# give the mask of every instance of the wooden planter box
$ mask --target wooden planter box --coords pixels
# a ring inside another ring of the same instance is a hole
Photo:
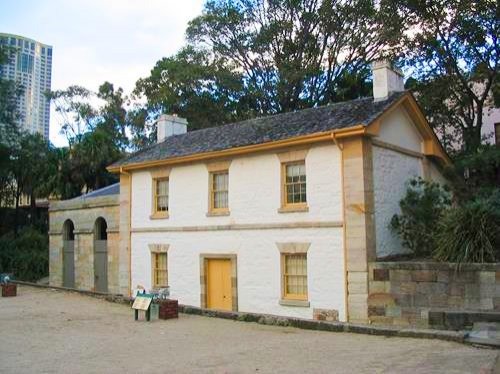
[[[13,297],[17,295],[17,285],[15,284],[5,284],[1,286],[2,288],[2,297]]]
[[[178,318],[178,300],[172,300],[168,299],[170,300],[163,300],[159,302],[159,319],[167,319]]]

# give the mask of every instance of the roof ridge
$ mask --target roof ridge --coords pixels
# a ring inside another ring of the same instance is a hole
[[[390,94],[386,100],[374,101],[372,97],[361,97],[351,100],[327,104],[319,106],[247,119],[242,121],[190,131],[186,133],[170,136],[161,142],[152,144],[112,164],[110,168],[117,168],[129,164],[154,160],[160,160],[189,155],[281,140],[303,135],[346,128],[358,125],[366,125],[400,97],[406,94],[405,91]]]

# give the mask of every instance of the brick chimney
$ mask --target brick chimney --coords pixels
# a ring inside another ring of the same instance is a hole
[[[188,123],[186,119],[179,117],[175,115],[170,115],[162,114],[156,122],[157,130],[157,143],[163,142],[167,137],[175,135],[183,134],[187,132],[187,125]]]
[[[404,91],[404,76],[401,70],[394,68],[390,62],[386,60],[377,60],[372,63],[373,81],[373,93],[374,101],[379,101],[387,99],[390,93]]]

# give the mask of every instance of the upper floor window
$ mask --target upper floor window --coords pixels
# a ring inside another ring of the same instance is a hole
[[[229,179],[228,175],[228,170],[223,170],[225,171],[221,171],[210,173],[210,184],[211,188],[210,195],[211,202],[210,203],[210,210],[214,212],[227,211],[229,207],[228,204],[228,185]]]
[[[208,211],[207,216],[229,215],[229,169],[231,162],[230,160],[226,160],[206,164],[209,177]]]
[[[305,160],[307,153],[307,149],[300,150],[290,151],[278,154],[278,156],[281,162],[281,207],[278,211],[283,213],[288,212],[308,211],[307,200],[307,191],[306,168]]]
[[[285,172],[285,205],[300,204],[304,204],[307,202],[306,197],[306,182],[305,161],[284,164]]]
[[[169,214],[169,184],[170,168],[158,168],[150,170],[152,181],[152,193],[151,214],[150,218],[155,219],[168,218]]]
[[[169,178],[159,178],[154,180],[154,213],[164,213],[164,214],[168,213],[169,188]]]

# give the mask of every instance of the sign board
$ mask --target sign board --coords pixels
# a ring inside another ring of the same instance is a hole
[[[146,294],[138,294],[136,297],[132,306],[132,309],[147,311],[152,301],[152,295]]]

